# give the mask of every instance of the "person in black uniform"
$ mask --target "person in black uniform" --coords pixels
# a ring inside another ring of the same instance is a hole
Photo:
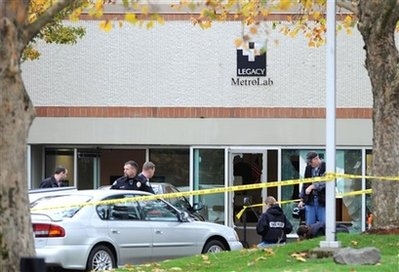
[[[114,181],[114,182],[110,188],[111,189],[132,190],[139,190],[149,192],[151,192],[152,188],[148,188],[149,183],[147,186],[137,175],[138,169],[139,168],[137,162],[130,160],[131,161],[127,161],[124,165],[124,176],[121,177]]]
[[[155,172],[155,164],[149,161],[143,164],[142,171],[138,176],[138,179],[140,179],[143,186],[142,185],[143,190],[151,193],[155,194],[151,185],[150,184],[150,179],[154,176]]]
[[[261,216],[257,224],[256,228],[257,232],[262,238],[261,242],[256,246],[259,248],[263,248],[271,246],[278,244],[284,244],[287,238],[285,234],[289,234],[292,231],[293,227],[291,223],[287,218],[278,204],[275,198],[271,196],[266,198],[265,203],[267,208],[265,212]]]

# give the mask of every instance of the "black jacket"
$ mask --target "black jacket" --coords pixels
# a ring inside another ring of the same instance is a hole
[[[317,182],[315,183],[304,183],[300,194],[300,198],[302,198],[304,203],[307,205],[313,205],[313,201],[315,195],[316,197],[317,195],[319,204],[325,206],[326,190],[325,192],[326,187],[325,182]],[[325,174],[326,170],[326,165],[324,161],[322,161],[319,168],[318,174],[314,176],[312,172],[312,168],[313,169],[311,165],[307,165],[305,169],[304,179],[305,178],[311,178],[317,176],[322,176]],[[305,194],[305,192],[306,188],[310,186],[312,184],[314,184],[316,188],[308,195]]]
[[[137,176],[133,178],[129,178],[125,176],[123,176],[115,180],[115,181],[110,188],[111,189],[133,190],[145,191],[148,192],[153,193],[152,187],[148,184],[150,183],[143,182],[143,180]]]
[[[143,188],[145,188],[145,191],[155,194],[155,192],[153,190],[152,186],[151,186],[149,181],[141,172],[137,177],[137,179],[139,179],[143,185]]]
[[[262,236],[262,241],[269,243],[282,243],[286,242],[286,234],[290,233],[293,227],[290,221],[286,217],[283,212],[280,206],[275,205],[268,208],[265,213],[262,214],[257,224],[256,230],[258,234]]]
[[[52,177],[49,177],[43,180],[40,185],[39,188],[48,188],[61,187],[56,180],[54,176],[50,176]]]

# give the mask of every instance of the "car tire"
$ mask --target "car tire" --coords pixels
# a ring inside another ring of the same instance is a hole
[[[93,248],[89,255],[87,263],[87,270],[90,271],[96,271],[111,270],[116,267],[115,257],[109,248],[103,245],[98,245]]]
[[[203,249],[202,254],[211,253],[217,253],[222,251],[226,251],[227,250],[224,244],[221,242],[217,240],[209,240],[205,245]]]

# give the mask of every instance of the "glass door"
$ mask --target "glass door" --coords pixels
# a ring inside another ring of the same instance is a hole
[[[279,150],[275,149],[247,148],[229,149],[229,186],[247,185],[271,181],[272,182],[279,180],[279,168],[278,164]],[[228,224],[235,227],[239,236],[241,241],[247,246],[259,243],[259,237],[256,233],[256,224],[263,211],[263,201],[266,196],[273,196],[277,199],[279,199],[281,189],[276,187],[268,188],[250,189],[233,192],[229,194],[229,213]],[[249,206],[249,208],[243,210],[243,206]]]
[[[100,180],[99,176],[100,170],[99,171],[100,163],[100,154],[98,150],[84,150],[80,149],[77,153],[77,181],[78,179],[77,185],[78,189],[82,190],[85,189],[97,189],[100,185]]]

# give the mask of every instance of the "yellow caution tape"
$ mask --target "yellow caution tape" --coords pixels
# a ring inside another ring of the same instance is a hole
[[[295,179],[270,182],[265,182],[250,184],[216,188],[196,190],[192,191],[181,192],[144,196],[137,196],[130,198],[92,202],[81,204],[74,204],[62,205],[54,207],[42,208],[38,209],[33,207],[31,211],[54,209],[59,209],[69,207],[80,207],[94,205],[103,205],[119,203],[124,203],[130,201],[141,201],[158,199],[163,198],[167,199],[170,198],[175,198],[189,196],[195,196],[240,191],[268,188],[282,186],[289,186],[299,184],[319,182],[326,182],[335,181],[336,178],[341,178],[360,179],[364,178],[369,179],[374,179],[390,181],[399,181],[399,176],[388,177],[365,176],[348,174],[326,173],[325,175],[320,177]],[[289,200],[290,203],[297,200]],[[355,193],[353,191],[349,194]]]
[[[354,191],[340,194],[337,194],[336,197],[345,197],[364,194],[369,194],[373,191],[371,189],[367,189],[367,190]],[[239,219],[240,219],[243,214],[246,210],[247,208],[260,207],[264,206],[266,204],[252,204],[254,205],[243,206],[243,208],[236,214],[236,218]],[[288,200],[277,202],[281,205],[284,204],[288,204],[294,202],[298,202],[302,199],[296,199],[294,200]]]

